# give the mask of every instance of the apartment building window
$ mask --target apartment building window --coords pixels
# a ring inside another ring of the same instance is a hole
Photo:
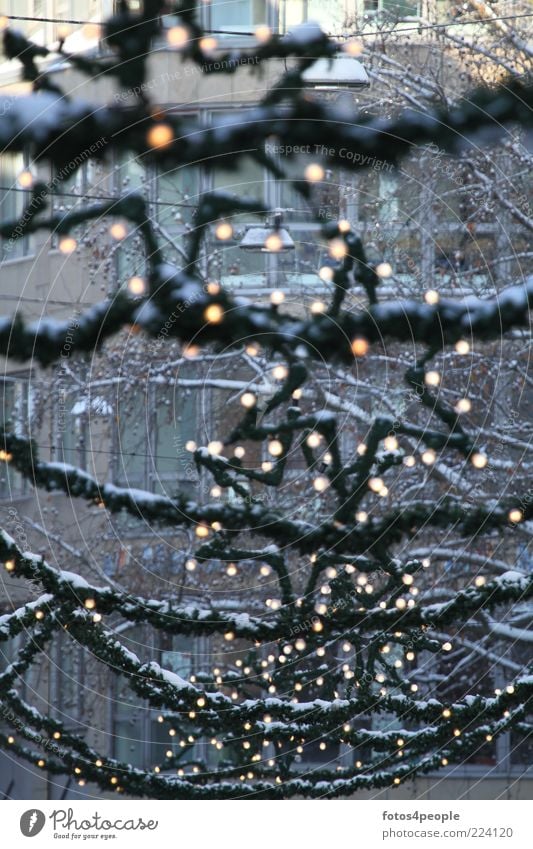
[[[209,25],[214,31],[249,32],[257,25],[266,23],[268,19],[268,12],[266,0],[211,0],[209,7]]]
[[[344,0],[281,0],[279,8],[279,15],[280,31],[285,32],[290,31],[291,28],[306,21],[314,21],[320,24],[323,30],[328,33],[335,34],[341,33],[349,20],[353,18],[354,4]]]
[[[409,0],[363,0],[363,10],[366,15],[376,15],[380,14],[389,18],[397,20],[402,20],[406,18],[419,17],[421,13],[421,2],[409,2]]]
[[[29,194],[18,184],[18,177],[25,167],[26,157],[21,153],[4,153],[0,161],[0,216],[3,222],[16,221],[22,216],[23,210]],[[0,261],[6,261],[19,258],[27,254],[30,248],[30,236],[24,236],[20,238],[5,237],[1,240]]]
[[[154,428],[148,435],[147,451],[149,452],[149,488],[173,497],[179,482],[187,482],[187,470],[190,463],[190,454],[185,447],[187,442],[194,439],[196,432],[196,393],[178,385],[164,386],[155,386],[151,389],[154,403]]]
[[[10,376],[0,381],[0,424],[3,429],[19,436],[28,436],[29,384],[28,375],[22,376]],[[0,498],[10,498],[22,496],[26,490],[26,481],[12,466],[8,461],[0,460]]]

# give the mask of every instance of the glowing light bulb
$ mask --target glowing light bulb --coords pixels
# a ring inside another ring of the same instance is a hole
[[[325,172],[323,167],[318,163],[311,163],[305,168],[304,175],[305,179],[309,182],[318,182],[323,180],[325,176]]]
[[[317,448],[321,444],[322,438],[321,434],[316,432],[312,432],[306,439],[306,443],[309,447],[313,448]]]
[[[174,133],[172,128],[169,124],[159,123],[151,127],[146,136],[147,144],[154,149],[163,149],[169,146],[174,141]]]
[[[257,402],[256,396],[251,392],[246,392],[241,396],[240,403],[246,408],[251,408],[255,406]]]
[[[454,409],[457,414],[466,413],[470,411],[472,407],[470,400],[466,398],[458,400],[454,408]]]
[[[476,453],[471,456],[471,462],[474,467],[478,469],[484,469],[488,462],[488,458],[484,454]]]
[[[187,28],[182,26],[174,26],[169,29],[166,36],[169,46],[176,48],[181,48],[185,46],[189,39],[189,32]]]
[[[280,456],[283,452],[283,447],[282,443],[278,440],[271,440],[268,445],[268,449],[269,453],[273,456]]]
[[[469,343],[465,340],[459,340],[455,345],[455,349],[457,353],[461,355],[465,355],[469,353],[470,349]]]
[[[269,252],[278,252],[283,248],[283,243],[281,237],[276,233],[271,233],[266,239],[264,245],[265,249]]]
[[[96,606],[96,602],[94,598],[89,598],[85,600],[84,605],[87,610],[94,610]]]
[[[220,455],[222,452],[224,447],[222,441],[215,440],[208,443],[207,450],[210,455]]]
[[[62,237],[59,243],[59,251],[65,255],[69,255],[75,252],[77,248],[77,240],[70,236],[66,236]]]
[[[127,227],[122,223],[118,222],[113,224],[110,228],[110,234],[112,238],[118,241],[123,240],[127,235]]]
[[[144,293],[146,289],[146,285],[144,279],[139,276],[132,276],[129,280],[127,285],[129,292],[135,296],[140,296]]]
[[[275,290],[270,294],[270,299],[271,303],[275,305],[279,305],[284,302],[285,298],[285,294],[280,290]]]
[[[192,559],[188,559],[185,563],[185,567],[187,571],[191,572],[195,570],[197,565],[197,564],[196,560]]]
[[[352,353],[357,357],[363,357],[368,353],[369,347],[368,341],[364,338],[360,337],[357,337],[352,340],[351,347]]]
[[[434,371],[429,371],[425,374],[425,378],[424,378],[426,385],[434,387],[439,385],[441,380],[440,372]]]
[[[205,525],[198,525],[195,530],[195,533],[198,538],[206,538],[209,534],[209,528]]]
[[[234,450],[234,456],[240,459],[244,457],[246,452],[245,451],[244,447],[240,446],[237,446]]]
[[[421,458],[423,463],[427,465],[431,465],[435,463],[436,457],[436,452],[432,449],[428,449],[422,453]]]
[[[476,576],[474,583],[476,587],[480,587],[484,586],[486,582],[486,578],[482,576],[478,576],[477,578]]]
[[[425,302],[430,305],[434,305],[438,303],[440,299],[439,293],[435,290],[429,290],[425,293],[424,298]]]
[[[322,266],[319,270],[318,274],[321,280],[325,282],[332,282],[334,275],[334,271],[331,267],[327,266]]]
[[[353,57],[357,57],[361,55],[363,51],[363,45],[360,41],[356,40],[352,40],[345,43],[342,48],[344,52]]]
[[[313,481],[313,485],[314,489],[318,492],[322,492],[326,490],[329,486],[329,481],[327,477],[323,476],[317,476]]]
[[[224,310],[220,304],[210,304],[204,311],[203,316],[206,321],[213,324],[218,324],[222,322],[225,314]]]
[[[337,226],[339,231],[343,234],[350,232],[351,228],[350,222],[346,219],[342,219],[338,221]]]
[[[14,560],[7,560],[4,564],[4,566],[7,572],[10,573],[14,571],[16,567],[16,565]]]
[[[272,36],[272,32],[269,26],[265,24],[262,24],[255,27],[254,32],[255,37],[258,42],[262,44],[266,43],[270,40]]]
[[[201,50],[205,53],[211,53],[216,49],[218,44],[217,39],[211,36],[205,36],[199,40],[198,45]]]
[[[312,303],[310,308],[312,314],[317,315],[324,313],[326,309],[326,305],[323,301],[317,300]]]
[[[364,511],[360,511],[356,513],[356,520],[361,523],[365,523],[368,519],[368,513]]]
[[[347,247],[343,239],[336,239],[330,240],[328,248],[328,253],[332,258],[337,260],[341,260],[345,258],[348,252]]]
[[[442,650],[448,652],[452,650],[452,646],[451,642],[448,641],[442,644]]]
[[[226,573],[231,577],[235,576],[236,575],[238,571],[236,566],[234,565],[236,564],[229,564],[226,570]]]
[[[187,451],[192,453],[196,450],[197,446],[196,442],[192,440],[188,440],[185,445],[185,447]]]
[[[413,455],[408,455],[403,458],[402,462],[405,466],[409,468],[413,467],[416,463],[416,459]]]
[[[23,188],[30,188],[33,184],[33,177],[32,173],[28,170],[23,170],[19,175],[17,179],[19,184]]]
[[[508,515],[509,521],[516,524],[522,521],[524,517],[523,511],[517,508],[514,508],[510,510]]]
[[[38,620],[43,620],[45,615],[43,611],[39,610],[37,610],[35,614],[35,618]]]
[[[217,239],[221,241],[225,241],[231,239],[233,235],[233,229],[232,225],[228,222],[220,222],[215,229],[215,235]]]
[[[286,378],[288,374],[288,371],[286,367],[282,365],[278,365],[272,370],[272,374],[274,378],[278,380],[282,380]]]
[[[385,279],[391,277],[393,272],[392,267],[389,262],[382,262],[377,265],[375,270],[378,277]]]
[[[383,480],[378,477],[371,477],[368,482],[368,487],[374,492],[379,493],[383,487]]]
[[[400,597],[395,602],[395,606],[399,609],[401,610],[406,608],[407,604],[406,600],[405,599]]]
[[[393,451],[397,450],[398,446],[398,442],[396,438],[393,436],[388,436],[384,441],[384,447],[389,451]]]

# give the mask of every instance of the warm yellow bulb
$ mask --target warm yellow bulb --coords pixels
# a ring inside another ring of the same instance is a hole
[[[198,45],[200,49],[204,52],[209,53],[215,50],[218,44],[217,39],[211,36],[205,36],[199,40]]]
[[[94,598],[89,598],[85,600],[84,605],[87,610],[94,610],[96,606],[96,602]]]
[[[280,456],[283,452],[283,447],[282,443],[278,440],[271,440],[268,445],[268,450],[271,455],[276,457]]]
[[[25,170],[20,173],[18,177],[18,181],[19,185],[23,188],[30,188],[33,184],[33,176],[29,170]]]
[[[113,224],[110,228],[110,233],[113,238],[118,241],[123,240],[127,235],[127,227],[122,223],[118,222]]]
[[[206,538],[209,534],[209,528],[205,525],[201,524],[196,527],[195,532],[196,536],[199,538]]]
[[[478,469],[482,469],[486,466],[488,462],[488,458],[483,454],[479,453],[476,453],[471,456],[471,462],[474,467]]]
[[[205,320],[210,323],[215,324],[221,323],[224,317],[224,310],[220,304],[210,304],[205,310],[203,314]]]
[[[377,493],[381,491],[383,487],[383,480],[378,477],[371,477],[368,482],[368,486],[372,491]]]
[[[448,652],[452,650],[452,646],[451,642],[448,641],[442,644],[442,650]]]
[[[16,566],[15,561],[11,559],[12,560],[7,560],[4,565],[6,571],[10,573],[14,571]]]
[[[431,465],[435,462],[436,458],[436,452],[432,449],[428,449],[422,453],[421,458],[423,463],[427,465]]]
[[[271,252],[278,252],[282,249],[283,245],[281,237],[276,233],[271,233],[266,239],[264,245],[266,251]]]
[[[163,123],[159,123],[150,128],[147,134],[147,142],[150,147],[154,149],[163,149],[169,146],[174,139],[174,133],[172,128],[170,125]]]
[[[524,517],[523,511],[517,508],[513,508],[508,515],[509,521],[513,523],[518,523],[522,521]]]
[[[457,414],[466,413],[470,411],[472,407],[470,400],[466,398],[458,400],[456,404],[454,409]]]
[[[232,577],[236,575],[238,571],[236,566],[234,565],[236,564],[229,564],[226,570],[227,575],[231,577]]]
[[[222,442],[218,440],[210,441],[207,446],[207,450],[210,455],[218,455],[222,453],[224,447]]]
[[[183,26],[174,26],[169,29],[166,36],[169,46],[176,48],[181,48],[185,46],[189,39],[189,32],[187,28]]]
[[[341,260],[345,258],[348,252],[347,247],[344,240],[338,238],[330,240],[328,250],[329,255],[334,259]]]
[[[319,269],[318,276],[325,282],[332,282],[334,275],[334,271],[330,266],[324,266]]]
[[[246,392],[241,396],[240,403],[246,408],[251,408],[255,406],[257,401],[255,394],[251,392]]]
[[[439,386],[441,379],[440,372],[432,370],[427,372],[425,376],[425,381],[426,385],[434,387]]]
[[[398,446],[398,442],[396,438],[393,436],[388,436],[384,441],[384,447],[389,451],[393,451],[397,450]]]
[[[434,305],[438,303],[440,298],[439,293],[435,290],[429,290],[424,294],[424,299],[428,305]]]
[[[409,468],[413,467],[416,463],[416,459],[413,455],[409,455],[404,457],[402,461],[405,466]]]
[[[60,239],[59,246],[59,251],[65,255],[69,255],[76,251],[77,245],[77,240],[70,236],[66,236]]]
[[[312,432],[306,439],[306,443],[309,447],[313,448],[317,448],[321,444],[322,438],[321,434],[316,432]]]
[[[270,296],[270,300],[272,304],[276,305],[280,305],[285,299],[285,294],[280,290],[274,290]]]
[[[458,354],[464,355],[469,353],[470,347],[469,343],[465,340],[459,340],[455,345],[455,349]]]
[[[325,173],[324,168],[318,163],[311,163],[305,168],[304,175],[305,179],[309,182],[316,182],[324,180]]]
[[[269,26],[265,24],[261,24],[255,28],[254,33],[256,39],[259,43],[263,44],[269,41],[272,35],[272,32]]]
[[[361,55],[363,51],[363,45],[360,41],[356,40],[352,40],[347,42],[343,46],[343,51],[349,55],[353,57],[357,57]]]
[[[393,272],[392,267],[389,262],[383,262],[378,264],[375,270],[378,277],[385,279],[391,277]]]
[[[352,340],[351,347],[352,353],[357,357],[363,357],[368,353],[369,347],[368,341],[364,338],[360,337],[357,337]]]
[[[288,371],[286,367],[282,365],[277,365],[272,371],[273,377],[278,380],[282,380],[287,377]]]
[[[324,313],[326,309],[326,305],[323,301],[317,300],[312,303],[310,308],[312,314],[316,315]]]
[[[134,276],[129,279],[128,284],[127,284],[129,292],[135,296],[140,296],[145,293],[146,286],[145,282],[143,278],[139,276]]]
[[[325,476],[317,476],[313,481],[313,485],[314,489],[318,492],[322,492],[326,490],[329,486],[329,479]]]
[[[233,229],[232,225],[228,222],[220,222],[215,229],[215,235],[218,240],[225,241],[231,239],[233,235]]]

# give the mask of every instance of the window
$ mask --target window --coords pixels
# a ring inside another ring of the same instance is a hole
[[[0,381],[0,426],[7,431],[23,437],[28,434],[28,416],[29,384],[27,376],[21,377],[12,376]],[[0,498],[20,497],[25,491],[25,479],[5,460],[0,460]]]
[[[17,179],[19,175],[24,169],[25,157],[21,154],[14,154],[6,153],[1,157],[0,164],[0,216],[3,223],[18,220],[22,215],[24,207],[28,197],[28,192],[19,185]],[[29,251],[30,237],[26,236],[20,238],[2,238],[0,261],[12,260],[23,256]]]
[[[210,7],[210,26],[214,31],[249,32],[257,25],[266,23],[268,15],[266,0],[211,0]]]
[[[335,34],[341,33],[347,21],[353,13],[353,5],[343,0],[282,0],[280,7],[280,28],[282,32],[288,31],[293,27],[306,21],[313,21],[318,23],[325,32]]]
[[[374,15],[380,13],[388,18],[396,20],[402,20],[406,18],[420,16],[420,2],[409,2],[409,0],[364,0],[364,13],[368,15]]]

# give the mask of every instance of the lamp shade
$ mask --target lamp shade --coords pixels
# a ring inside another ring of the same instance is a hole
[[[273,229],[271,226],[252,226],[248,228],[239,246],[243,250],[271,253],[277,253],[287,251],[294,250],[295,246],[294,242],[289,233],[285,228]],[[274,242],[271,248],[268,246],[268,242]]]
[[[320,58],[301,75],[306,85],[318,88],[334,89],[339,88],[357,88],[370,85],[369,77],[362,63],[356,59],[339,52],[331,58]]]

